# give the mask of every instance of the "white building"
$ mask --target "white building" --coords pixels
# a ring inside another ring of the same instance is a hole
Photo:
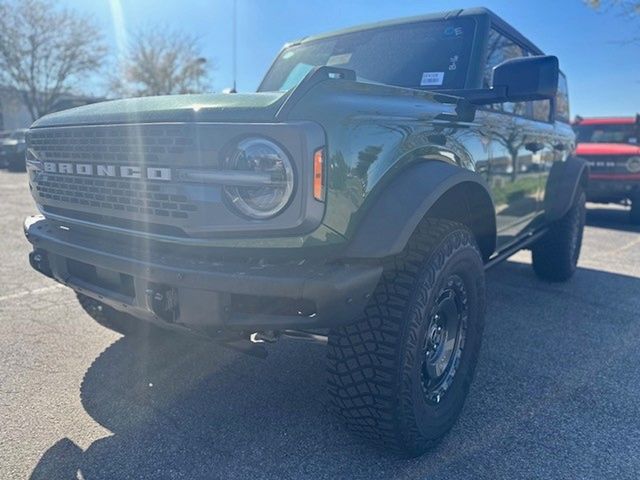
[[[15,90],[0,87],[0,130],[10,130],[29,127],[33,122],[28,109],[24,103],[20,94],[16,94]],[[54,111],[58,111],[105,100],[104,98],[98,98],[66,94],[55,103]]]
[[[31,116],[27,108],[20,97],[14,91],[0,87],[0,130],[9,130],[29,127],[32,122]]]

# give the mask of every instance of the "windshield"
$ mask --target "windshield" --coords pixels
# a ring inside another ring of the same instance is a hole
[[[596,124],[594,125],[577,125],[575,128],[578,143],[617,143],[638,144],[639,128],[637,124]]]
[[[286,91],[296,86],[310,70],[318,66],[333,66],[354,70],[359,80],[364,81],[418,89],[457,89],[464,88],[475,27],[475,20],[468,18],[461,18],[449,21],[433,21],[393,26],[386,28],[360,31],[327,38],[296,45],[283,50],[266,76],[259,91]]]

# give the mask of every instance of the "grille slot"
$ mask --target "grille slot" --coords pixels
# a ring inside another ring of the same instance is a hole
[[[171,160],[171,164],[179,161],[187,153],[194,150],[196,143],[195,132],[183,125],[157,124],[148,125],[122,125],[76,128],[36,129],[29,131],[27,139],[30,148],[42,155],[42,159],[56,161],[121,163],[133,164],[147,162],[166,164]]]
[[[47,174],[40,177],[35,187],[38,195],[41,199],[64,203],[71,207],[75,205],[98,209],[105,213],[124,212],[149,216],[185,219],[189,218],[190,214],[198,210],[197,206],[184,195],[178,195],[164,191],[161,185],[139,180],[105,179],[86,178],[78,176]]]
[[[624,155],[586,155],[582,157],[587,160],[592,172],[597,173],[622,173],[620,174],[628,173],[627,162],[630,156]]]

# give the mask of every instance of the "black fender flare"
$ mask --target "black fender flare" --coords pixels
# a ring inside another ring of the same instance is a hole
[[[586,188],[588,182],[589,170],[588,162],[581,158],[572,156],[561,162],[554,162],[550,170],[545,191],[544,204],[545,215],[548,221],[554,221],[563,217],[573,205],[578,188],[581,185]]]
[[[421,220],[434,209],[439,210],[434,216],[462,221],[461,214],[475,235],[485,260],[494,252],[496,243],[496,226],[495,209],[489,189],[483,177],[478,173],[441,160],[426,160],[407,166],[384,185],[370,202],[370,206],[358,221],[345,253],[348,258],[380,258],[400,253],[404,248]],[[470,205],[469,198],[473,198],[474,205]]]

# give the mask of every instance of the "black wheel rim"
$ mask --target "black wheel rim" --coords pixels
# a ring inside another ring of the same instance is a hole
[[[450,388],[457,373],[465,343],[468,314],[468,296],[463,280],[457,275],[452,275],[438,294],[433,307],[426,320],[427,325],[423,344],[421,378],[423,391],[428,403],[438,404]]]

